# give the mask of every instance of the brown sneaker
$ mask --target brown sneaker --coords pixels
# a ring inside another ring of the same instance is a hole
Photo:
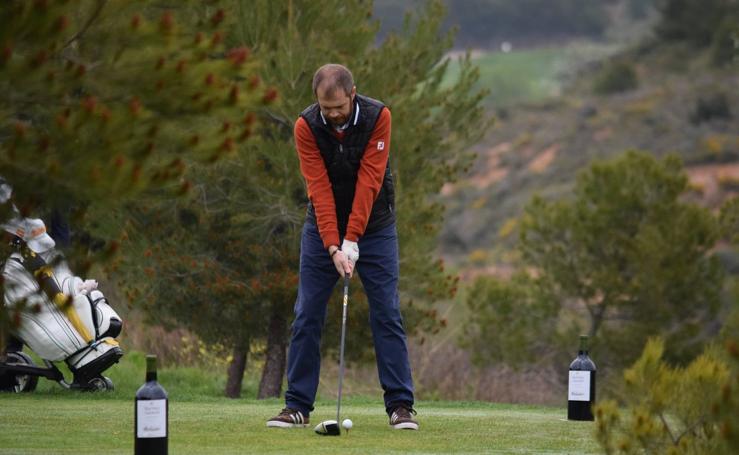
[[[300,411],[289,408],[284,408],[278,415],[270,419],[266,423],[267,427],[288,428],[302,428],[308,426],[309,422],[309,418],[304,416]]]
[[[395,429],[400,429],[419,430],[419,423],[412,418],[418,413],[413,409],[402,405],[397,407],[396,407],[391,415],[389,424]]]

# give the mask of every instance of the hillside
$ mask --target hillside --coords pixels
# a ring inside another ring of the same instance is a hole
[[[716,69],[710,66],[707,52],[695,52],[686,47],[668,47],[645,44],[585,67],[569,84],[561,95],[538,103],[498,109],[496,126],[477,147],[478,160],[468,176],[455,184],[446,186],[442,195],[448,209],[440,247],[445,258],[463,269],[485,266],[497,273],[510,259],[509,251],[516,238],[515,220],[528,200],[536,193],[549,197],[566,196],[578,171],[593,160],[611,157],[628,149],[648,150],[659,156],[672,152],[682,156],[695,191],[690,197],[714,208],[726,197],[739,191],[739,75],[735,68]],[[602,73],[623,61],[635,68],[637,87],[609,95],[595,95],[593,88]]]

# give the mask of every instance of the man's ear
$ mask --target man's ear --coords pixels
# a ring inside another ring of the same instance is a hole
[[[356,86],[353,86],[352,88],[350,97],[352,100],[353,101],[356,94]]]

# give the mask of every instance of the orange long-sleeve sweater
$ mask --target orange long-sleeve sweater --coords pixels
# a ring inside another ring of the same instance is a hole
[[[356,242],[364,234],[374,202],[380,192],[390,150],[391,124],[391,114],[386,106],[381,112],[360,163],[354,198],[345,236],[348,240]],[[314,207],[318,229],[325,248],[334,245],[339,246],[339,234],[335,203],[327,170],[311,130],[306,121],[301,117],[295,122],[294,135],[302,175],[306,181],[308,196]],[[335,136],[340,140],[344,137],[342,131],[334,131]]]

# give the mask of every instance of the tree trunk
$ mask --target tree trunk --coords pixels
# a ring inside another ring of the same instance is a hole
[[[281,388],[286,365],[286,350],[288,341],[287,332],[287,322],[280,305],[273,305],[272,312],[270,316],[268,336],[266,352],[266,357],[258,392],[258,399],[262,399],[272,397],[279,397],[281,393]]]
[[[233,347],[232,360],[228,367],[227,378],[227,382],[225,388],[225,396],[231,398],[240,398],[244,372],[246,367],[248,353],[249,351],[248,347],[249,343],[238,343]]]

